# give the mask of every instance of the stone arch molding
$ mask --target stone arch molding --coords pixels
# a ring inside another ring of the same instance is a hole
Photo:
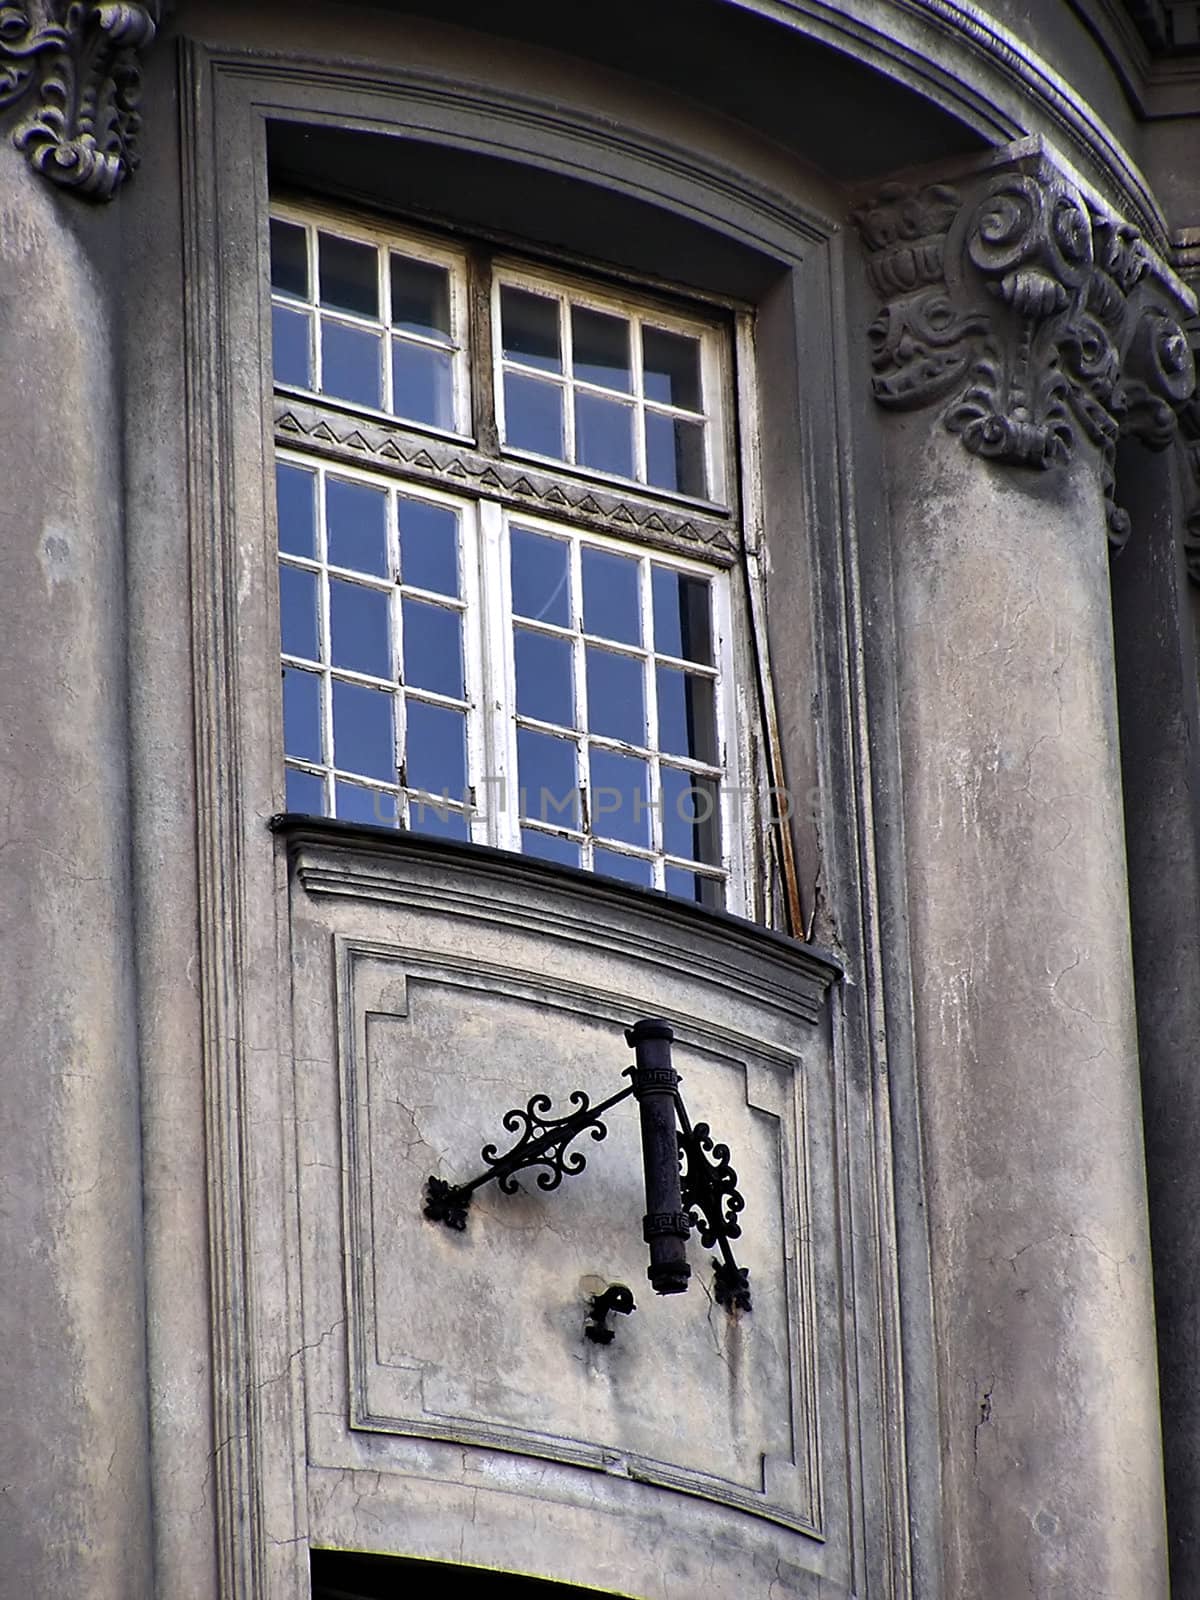
[[[1110,539],[1118,548],[1129,535],[1129,515],[1115,502],[1113,461],[1118,437],[1128,431],[1160,450],[1177,439],[1180,413],[1196,393],[1196,366],[1182,321],[1196,312],[1196,298],[1132,225],[1113,214],[1054,164],[1040,144],[1029,141],[950,181],[891,182],[853,213],[867,253],[869,280],[883,303],[868,331],[874,399],[887,410],[908,411],[941,404],[941,421],[971,453],[999,464],[1047,471],[1072,459],[1082,438],[1098,449]]]
[[[58,185],[93,200],[110,200],[138,165],[137,140],[141,121],[138,109],[141,73],[139,53],[152,42],[168,0],[143,0],[139,3],[103,3],[99,0],[35,0],[31,3],[0,3],[0,109],[29,107],[12,134],[34,169]]]

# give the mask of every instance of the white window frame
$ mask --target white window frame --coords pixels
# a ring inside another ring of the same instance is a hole
[[[310,292],[307,300],[272,292],[273,303],[303,307],[310,316],[314,390],[276,383],[280,396],[305,395],[332,409],[470,446],[486,430],[472,410],[472,395],[488,386],[501,458],[535,461],[550,473],[676,509],[694,504],[733,517],[734,409],[737,402],[734,331],[701,311],[693,318],[669,309],[656,294],[608,290],[576,275],[533,267],[496,253],[491,259],[489,292],[480,306],[469,252],[415,230],[379,224],[324,206],[279,202],[271,204],[271,218],[305,227]],[[585,870],[598,848],[652,862],[653,884],[662,889],[668,867],[721,880],[725,909],[751,917],[764,909],[753,878],[767,855],[753,827],[761,744],[751,736],[759,714],[746,686],[754,677],[748,615],[740,630],[735,623],[734,574],[727,564],[690,557],[672,549],[509,508],[486,494],[453,494],[406,475],[322,459],[301,447],[278,447],[275,460],[317,473],[318,560],[281,556],[281,562],[326,572],[321,584],[322,679],[355,677],[331,664],[327,576],[341,574],[325,560],[324,487],[330,476],[388,490],[389,579],[374,579],[374,588],[390,586],[393,665],[396,669],[403,588],[397,583],[397,494],[451,507],[459,513],[468,786],[466,817],[472,842],[521,850],[514,635],[508,542],[509,521],[571,543],[573,605],[578,606],[580,550],[589,545],[640,561],[644,641],[636,653],[651,680],[659,653],[651,649],[651,563],[704,578],[710,586],[713,638],[713,671],[680,660],[670,663],[715,678],[717,767],[658,749],[654,694],[646,692],[647,744],[635,748],[589,732],[581,710],[585,686],[583,617],[571,616],[575,668],[577,777],[585,790],[589,744],[646,759],[651,776],[650,849],[596,837],[590,815],[579,828],[544,826],[579,843]],[[644,474],[644,411],[703,420],[708,495],[703,499],[505,445],[502,353],[499,291],[509,285],[557,298],[563,357],[564,420],[571,439],[574,388],[614,397],[614,392],[573,379],[570,305],[627,317],[631,326],[637,469]],[[449,270],[455,431],[320,393],[320,287],[317,276],[317,234],[322,230],[378,249],[380,321],[336,312],[335,318],[379,330],[385,342],[391,338],[389,248]],[[720,861],[700,862],[666,855],[662,838],[660,762],[713,778],[719,797]],[[288,767],[321,774],[327,814],[334,816],[336,782],[356,782],[394,797],[397,826],[411,825],[410,806],[422,802],[444,813],[446,799],[401,783],[407,689],[398,678],[392,683],[396,781],[390,784],[345,772],[333,765],[331,692],[323,693],[322,764],[288,758]],[[643,324],[699,340],[703,413],[646,400],[641,374]],[[470,315],[487,307],[491,318],[472,328]],[[740,357],[747,335],[740,318],[736,345]],[[484,358],[491,369],[481,375],[470,368]]]

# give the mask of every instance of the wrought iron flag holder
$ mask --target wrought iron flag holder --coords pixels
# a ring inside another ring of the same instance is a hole
[[[584,1151],[567,1148],[586,1131],[596,1143],[608,1136],[603,1115],[632,1095],[638,1101],[645,1182],[646,1211],[642,1230],[651,1255],[647,1275],[656,1292],[665,1295],[686,1292],[691,1274],[685,1247],[692,1227],[697,1228],[703,1249],[719,1249],[713,1259],[715,1300],[729,1311],[750,1311],[749,1270],[738,1266],[730,1244],[742,1233],[738,1219],[745,1206],[727,1146],[715,1142],[707,1122],[691,1123],[679,1091],[680,1078],[671,1062],[672,1028],[660,1019],[644,1019],[626,1031],[626,1041],[634,1049],[635,1063],[625,1071],[631,1083],[595,1106],[584,1091],[574,1090],[569,1097],[575,1110],[562,1117],[551,1117],[552,1100],[546,1094],[533,1094],[525,1108],[506,1111],[502,1126],[519,1137],[507,1152],[498,1155],[496,1144],[486,1144],[480,1154],[487,1170],[460,1186],[432,1176],[426,1182],[424,1216],[456,1230],[465,1231],[473,1193],[494,1180],[506,1195],[518,1192],[517,1172],[540,1166],[536,1186],[547,1193],[559,1187],[564,1177],[578,1175],[587,1165]]]

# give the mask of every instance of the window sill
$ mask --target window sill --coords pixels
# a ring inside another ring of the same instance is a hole
[[[794,967],[803,987],[811,987],[815,1001],[844,976],[844,967],[834,954],[726,911],[711,910],[657,890],[635,886],[604,875],[481,844],[445,840],[436,836],[297,813],[281,813],[270,818],[269,829],[285,841],[292,866],[299,866],[302,881],[316,854],[365,857],[389,876],[407,878],[405,868],[444,867],[449,874],[466,877],[499,901],[512,904],[527,895],[571,908],[574,917],[594,921],[599,938],[606,924],[635,921],[660,943],[670,943],[673,936],[685,942],[714,942],[736,961],[739,949],[748,960],[769,960]]]

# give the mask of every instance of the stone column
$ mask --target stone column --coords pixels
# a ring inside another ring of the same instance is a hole
[[[0,1352],[0,1597],[87,1595],[90,1600],[148,1600],[152,1593],[141,1229],[141,1178],[129,864],[120,391],[112,310],[120,279],[118,215],[62,189],[101,199],[112,193],[126,170],[133,80],[127,51],[144,7],[80,5],[65,22],[36,7],[14,8],[0,39],[0,106],[16,106],[0,137],[0,429],[5,455],[0,534],[4,565],[0,596],[0,792],[4,822],[0,984],[5,1076],[0,1132]]]
[[[1106,539],[1123,539],[1129,521],[1113,498],[1112,452],[1122,424],[1164,439],[1194,376],[1176,320],[1183,292],[1135,233],[1056,171],[1039,147],[1023,146],[943,184],[892,185],[858,214],[871,282],[885,304],[871,330],[874,397],[889,411],[886,432],[896,608],[901,762],[917,1057],[931,1247],[941,1425],[944,1589],[947,1600],[1161,1598],[1167,1591],[1162,1464]]]

